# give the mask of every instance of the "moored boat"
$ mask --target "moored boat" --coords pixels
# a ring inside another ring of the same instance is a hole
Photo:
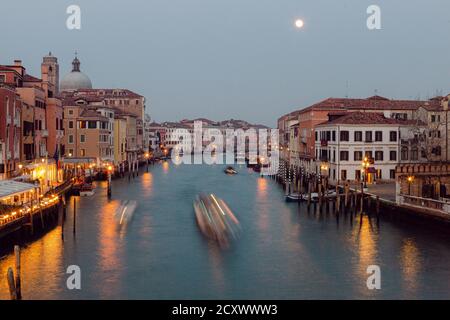
[[[79,195],[82,196],[90,196],[94,195],[95,192],[93,187],[91,183],[85,183],[80,187],[79,191]]]
[[[227,174],[237,174],[237,172],[233,167],[229,166],[223,171]]]

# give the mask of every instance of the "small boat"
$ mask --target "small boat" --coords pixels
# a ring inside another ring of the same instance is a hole
[[[94,189],[92,185],[93,184],[86,183],[82,185],[79,191],[80,196],[91,196],[95,194]]]
[[[303,200],[305,200],[304,196],[306,195],[299,193],[290,193],[285,196],[287,202],[295,202]]]
[[[222,199],[218,198],[213,194],[206,195],[204,194],[199,194],[193,204],[197,223],[204,236],[218,243],[222,247],[229,247],[230,241],[237,238],[240,229],[239,222],[228,206]]]
[[[116,214],[116,219],[117,219],[120,226],[125,225],[130,222],[133,216],[135,210],[137,206],[137,201],[133,200],[125,200],[119,208]]]
[[[308,201],[309,194],[295,193],[290,193],[285,196],[286,201],[288,202],[307,201]],[[319,201],[319,197],[318,193],[314,192],[312,192],[311,195],[311,201],[313,202],[317,202]]]
[[[237,172],[233,167],[229,166],[223,171],[227,174],[237,174]]]

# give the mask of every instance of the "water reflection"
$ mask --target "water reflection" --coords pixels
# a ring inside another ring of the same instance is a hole
[[[373,265],[379,265],[378,256],[378,238],[371,225],[371,221],[369,215],[355,216],[355,220],[359,220],[355,224],[357,223],[357,227],[353,228],[352,234],[357,255],[357,263],[355,267],[356,276],[362,285],[361,294],[367,294],[368,292],[365,286],[366,280],[368,276],[367,271],[368,266]]]
[[[418,288],[418,275],[421,271],[421,260],[420,253],[414,240],[410,238],[403,240],[403,243],[401,247],[400,258],[400,263],[402,272],[403,282],[406,292],[408,292],[408,297],[415,297],[415,294]]]
[[[22,293],[23,299],[35,299],[40,298],[48,292],[53,292],[61,289],[63,281],[62,277],[65,275],[65,267],[62,260],[63,248],[63,244],[61,238],[61,228],[55,228],[48,233],[44,238],[27,247],[21,248],[21,263]],[[11,254],[4,259],[0,261],[0,299],[9,299],[9,291],[5,275],[10,266],[14,271],[15,260],[14,255]]]
[[[162,164],[163,171],[164,173],[168,173],[169,171],[169,162],[167,161],[163,161]]]
[[[120,206],[120,202],[116,200],[104,203],[100,213],[98,240],[99,245],[98,250],[99,258],[97,262],[98,264],[98,273],[105,275],[108,275],[107,282],[104,283],[97,288],[99,290],[102,297],[106,297],[110,296],[112,292],[119,290],[120,276],[119,270],[123,269],[124,265],[123,257],[121,255],[121,248],[120,233],[124,233],[126,229],[120,228],[114,216]]]

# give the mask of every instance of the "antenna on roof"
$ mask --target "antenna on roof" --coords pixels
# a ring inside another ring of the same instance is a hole
[[[375,89],[374,91],[374,95],[377,96],[378,94],[378,89]]]

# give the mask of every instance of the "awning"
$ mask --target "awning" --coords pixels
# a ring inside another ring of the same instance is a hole
[[[96,163],[96,158],[75,158],[71,157],[69,158],[65,158],[64,157],[63,162],[69,164],[88,163]]]
[[[19,182],[11,180],[0,180],[0,200],[3,198],[22,193],[34,190],[35,186],[35,185],[27,183]]]

